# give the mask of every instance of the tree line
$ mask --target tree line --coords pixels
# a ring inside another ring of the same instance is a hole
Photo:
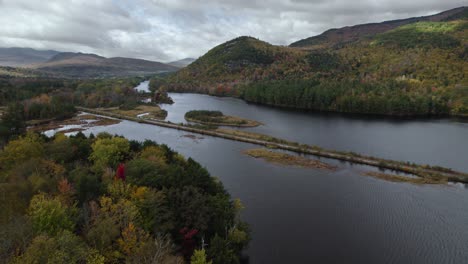
[[[392,80],[369,83],[364,83],[356,81],[332,81],[322,82],[315,80],[284,80],[282,81],[273,81],[249,83],[241,87],[241,97],[247,101],[264,104],[281,106],[312,110],[375,114],[398,115],[402,116],[407,115],[431,115],[448,114],[450,110],[448,106],[449,101],[449,97],[436,91],[428,90],[424,92],[411,92],[411,87],[404,82],[400,82]]]

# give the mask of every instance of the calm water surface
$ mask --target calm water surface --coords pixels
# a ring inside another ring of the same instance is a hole
[[[468,263],[468,191],[463,185],[433,186],[387,182],[360,175],[364,171],[374,170],[374,168],[325,159],[321,160],[339,166],[338,170],[330,171],[279,166],[245,156],[241,151],[259,146],[216,138],[206,137],[195,140],[185,137],[189,133],[153,126],[125,121],[112,126],[90,128],[87,133],[105,131],[138,140],[151,139],[168,145],[185,156],[194,158],[208,169],[212,175],[220,178],[233,197],[239,197],[246,206],[243,217],[252,226],[253,238],[247,253],[251,263]],[[170,94],[176,104],[163,107],[169,111],[168,119],[174,122],[184,122],[183,115],[186,111],[194,109],[212,109],[261,121],[267,125],[252,130],[331,148],[357,151],[392,158],[427,162],[436,161],[440,164],[460,169],[467,169],[468,145],[468,128],[465,124],[449,120],[400,122],[357,119],[334,115],[317,115],[280,110],[248,104],[235,99],[186,94]],[[410,138],[399,138],[395,135],[405,135]],[[445,142],[432,141],[436,138]]]
[[[219,110],[228,115],[233,115],[256,120],[265,124],[249,130],[303,143],[316,145],[335,150],[352,151],[373,156],[404,161],[409,161],[424,164],[438,165],[468,172],[468,120],[444,119],[418,120],[407,120],[366,118],[362,116],[355,117],[348,115],[300,112],[250,104],[238,99],[215,97],[206,95],[171,93],[170,95],[176,103],[172,105],[162,105],[169,112],[167,120],[177,123],[185,122],[184,115],[187,111],[204,109],[211,110]]]

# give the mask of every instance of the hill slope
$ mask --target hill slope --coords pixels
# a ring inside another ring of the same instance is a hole
[[[76,78],[114,77],[156,74],[154,73],[173,71],[177,70],[179,68],[158,62],[139,59],[125,58],[118,57],[112,58],[106,58],[94,54],[74,53],[66,53],[59,53],[46,62],[39,64],[34,68],[38,71],[58,76]]]
[[[376,34],[383,33],[401,26],[418,22],[439,22],[460,19],[468,15],[468,7],[460,7],[437,14],[428,16],[380,22],[382,23],[373,23],[358,25],[336,29],[331,29],[317,36],[311,37],[295,42],[290,45],[292,47],[325,48],[356,41],[362,38],[375,36]]]
[[[278,47],[251,37],[244,36],[237,38],[215,47],[191,64],[185,68],[180,70],[176,75],[170,77],[170,82],[181,84],[181,90],[186,84],[190,88],[191,85],[196,85],[207,82],[208,83],[214,82],[221,83],[236,83],[244,80],[261,79],[262,72],[255,72],[256,70],[261,71],[273,67],[296,53],[301,53],[303,52],[283,47]]]
[[[240,97],[248,101],[265,104],[315,110],[393,115],[434,115],[447,114],[464,115],[468,113],[468,22],[462,15],[460,20],[441,22],[420,22],[408,24],[370,37],[366,37],[339,47],[314,49],[275,46],[250,37],[241,37],[217,46],[189,66],[170,76],[165,83],[158,82],[174,91],[187,91]]]
[[[15,47],[11,48],[0,48],[0,66],[10,66],[12,67],[25,66],[30,64],[41,63],[45,62],[60,52],[52,50],[37,50],[29,48],[18,48]]]
[[[191,58],[186,58],[179,60],[170,62],[166,64],[168,64],[177,67],[182,68],[187,66],[194,62],[197,59]]]

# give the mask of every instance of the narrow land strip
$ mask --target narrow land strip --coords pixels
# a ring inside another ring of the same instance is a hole
[[[269,147],[287,150],[299,153],[309,154],[329,158],[378,167],[408,173],[413,174],[423,178],[434,179],[445,179],[449,181],[468,183],[468,174],[441,167],[432,167],[428,165],[420,165],[366,156],[351,152],[343,152],[323,149],[317,146],[303,145],[295,142],[291,142],[264,135],[260,136],[270,139],[266,140],[259,139],[260,135],[256,134],[256,138],[250,137],[245,133],[237,135],[224,132],[220,130],[206,130],[169,122],[165,121],[151,120],[132,117],[101,111],[95,109],[80,107],[76,107],[78,110],[100,115],[147,124],[160,126],[195,133],[254,144]]]

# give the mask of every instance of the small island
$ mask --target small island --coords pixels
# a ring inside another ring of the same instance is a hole
[[[362,175],[372,177],[383,180],[394,182],[405,182],[415,184],[447,184],[448,180],[447,178],[441,177],[427,177],[407,176],[397,175],[384,173],[380,172],[375,172],[370,171],[362,173]]]
[[[218,126],[225,126],[246,127],[255,127],[261,125],[261,123],[256,121],[234,116],[228,116],[219,111],[199,110],[193,110],[185,113],[185,119],[190,122],[201,123],[199,124]]]
[[[140,104],[135,106],[129,107],[112,107],[101,109],[107,112],[127,116],[148,119],[164,120],[167,116],[167,110],[161,109],[158,105],[144,104]]]

